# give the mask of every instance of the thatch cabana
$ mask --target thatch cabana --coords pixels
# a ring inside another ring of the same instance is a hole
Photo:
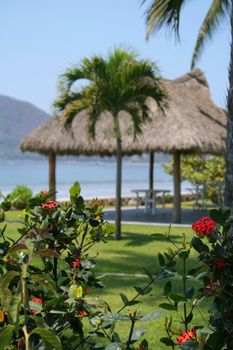
[[[122,139],[122,150],[124,155],[149,153],[152,165],[154,152],[173,153],[174,161],[174,203],[173,222],[180,222],[181,214],[180,173],[180,153],[190,153],[223,154],[225,149],[226,127],[226,115],[224,110],[216,106],[211,99],[207,81],[202,71],[197,69],[175,80],[163,80],[163,84],[169,95],[169,104],[164,116],[158,116],[157,107],[153,101],[148,101],[151,113],[151,121],[144,124],[140,135],[135,140],[133,136],[133,125],[128,115],[122,111],[121,125]],[[55,160],[56,154],[63,155],[93,155],[110,156],[116,154],[116,143],[111,116],[105,113],[97,123],[95,140],[90,139],[88,132],[88,120],[86,112],[82,112],[74,119],[71,128],[66,128],[59,119],[54,118],[33,131],[21,142],[21,150],[40,153],[49,156],[50,168],[49,182],[50,188],[55,189]],[[153,188],[153,167],[150,166],[150,188]]]

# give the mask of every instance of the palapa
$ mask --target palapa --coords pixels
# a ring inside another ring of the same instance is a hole
[[[173,218],[175,222],[180,221],[180,180],[179,165],[181,153],[223,154],[225,149],[226,131],[226,114],[224,110],[216,106],[211,99],[208,84],[203,72],[199,68],[174,80],[161,80],[169,96],[168,106],[164,115],[158,115],[156,103],[148,98],[151,119],[143,124],[141,134],[134,138],[132,121],[126,112],[122,112],[120,118],[122,138],[122,148],[123,154],[128,155],[159,152],[170,153],[174,155],[175,164],[174,175],[174,197],[175,197]],[[70,128],[65,127],[59,118],[54,118],[36,129],[23,139],[20,150],[40,153],[51,156],[56,154],[63,155],[93,155],[110,156],[116,154],[116,143],[111,116],[107,113],[102,115],[96,125],[96,135],[94,140],[90,138],[88,131],[88,121],[87,112],[83,111],[76,116]]]

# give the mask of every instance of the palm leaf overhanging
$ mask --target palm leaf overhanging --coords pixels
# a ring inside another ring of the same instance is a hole
[[[153,34],[158,31],[165,28],[170,31],[175,33],[175,37],[179,39],[179,31],[181,11],[188,1],[189,0],[153,0],[150,5],[146,13],[147,34],[146,32],[147,40]],[[212,0],[212,2],[201,26],[199,30],[198,36],[195,45],[192,58],[191,67],[192,69],[194,67],[207,41],[212,38],[213,35],[218,28],[222,21],[224,19],[228,17],[229,10],[231,6],[231,0]],[[142,3],[143,4],[147,2],[147,0],[143,0]]]

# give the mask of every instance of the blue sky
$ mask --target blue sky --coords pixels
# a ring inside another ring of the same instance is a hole
[[[120,46],[132,47],[138,51],[141,57],[151,59],[157,62],[164,77],[172,79],[186,73],[190,68],[191,57],[198,29],[211,1],[207,0],[189,1],[183,12],[181,27],[181,44],[175,44],[174,38],[170,38],[163,32],[147,41],[145,39],[145,20],[144,13],[147,6],[140,6],[140,0],[10,0],[0,1],[0,44],[1,48],[0,69],[0,94],[10,96],[33,103],[48,112],[52,111],[52,103],[57,94],[58,76],[68,67],[79,62],[83,57],[92,55],[93,53],[106,54],[115,46]],[[225,107],[227,84],[228,65],[230,53],[230,38],[229,21],[225,21],[212,42],[208,44],[197,66],[204,71],[209,82],[211,93],[214,100],[219,106]]]

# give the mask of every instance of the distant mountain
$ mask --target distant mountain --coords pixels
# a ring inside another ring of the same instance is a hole
[[[19,148],[20,143],[23,138],[34,129],[51,118],[51,116],[42,110],[30,103],[12,98],[7,96],[0,95],[0,159],[6,159],[29,158],[34,158],[37,156],[34,154],[22,154]]]

